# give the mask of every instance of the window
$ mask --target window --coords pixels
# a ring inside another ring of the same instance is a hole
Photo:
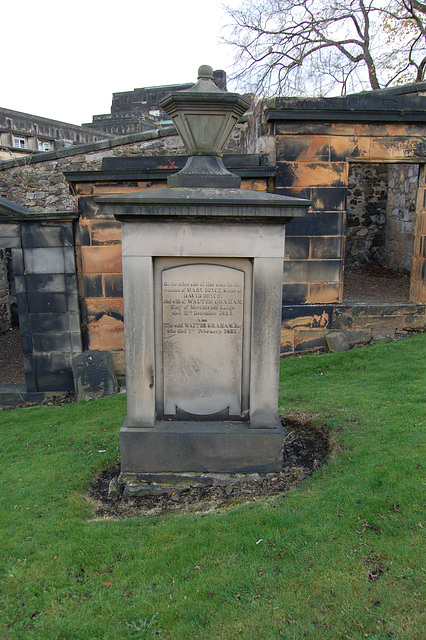
[[[33,124],[33,131],[36,133],[38,133],[38,128],[37,124]]]
[[[41,151],[50,151],[51,149],[51,143],[48,141],[39,141],[38,146],[38,150]]]
[[[13,136],[13,146],[15,147],[24,149],[27,148],[27,139],[23,137],[19,137]]]
[[[8,118],[6,120],[6,126],[9,128],[13,127],[12,126],[12,120]]]

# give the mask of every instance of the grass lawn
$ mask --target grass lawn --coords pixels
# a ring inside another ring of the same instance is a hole
[[[331,461],[287,496],[274,496],[200,515],[188,514],[120,520],[97,520],[83,494],[96,471],[118,460],[118,430],[125,413],[125,397],[119,396],[88,403],[21,409],[0,412],[1,474],[0,513],[0,636],[1,640],[119,640],[160,637],[176,640],[243,639],[247,640],[292,639],[375,639],[416,640],[424,637],[422,598],[426,576],[426,564],[422,558],[422,514],[425,504],[422,444],[426,421],[426,333],[392,343],[334,354],[285,359],[282,363],[280,405],[281,414],[313,413],[317,424],[328,426],[334,449]]]

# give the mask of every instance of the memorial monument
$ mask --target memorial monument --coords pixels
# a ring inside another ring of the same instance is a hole
[[[190,89],[170,94],[160,105],[172,117],[188,151],[188,160],[183,170],[169,177],[166,188],[98,198],[101,212],[114,214],[122,223],[122,241],[127,400],[127,415],[120,432],[121,472],[125,481],[145,481],[154,474],[177,474],[185,472],[253,473],[279,471],[282,467],[282,428],[278,415],[279,354],[285,225],[294,217],[306,214],[310,201],[240,189],[240,178],[228,172],[221,159],[221,151],[232,129],[249,105],[240,95],[219,90],[212,80],[212,67],[200,66],[198,82]]]

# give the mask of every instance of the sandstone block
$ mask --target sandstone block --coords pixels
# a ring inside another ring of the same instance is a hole
[[[345,351],[349,349],[350,347],[348,340],[346,336],[343,332],[333,332],[325,336],[326,340],[329,351],[334,352]]]

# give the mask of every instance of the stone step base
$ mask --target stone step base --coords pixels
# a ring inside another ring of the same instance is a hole
[[[275,429],[251,429],[247,423],[217,422],[205,422],[159,421],[154,428],[133,428],[124,424],[120,430],[121,470],[122,474],[171,473],[191,472],[212,473],[265,473],[282,471],[282,463],[283,429],[279,420]]]
[[[13,385],[0,384],[0,407],[15,407],[27,403],[38,402],[42,402],[46,396],[45,392],[27,392],[25,385],[11,384]]]

